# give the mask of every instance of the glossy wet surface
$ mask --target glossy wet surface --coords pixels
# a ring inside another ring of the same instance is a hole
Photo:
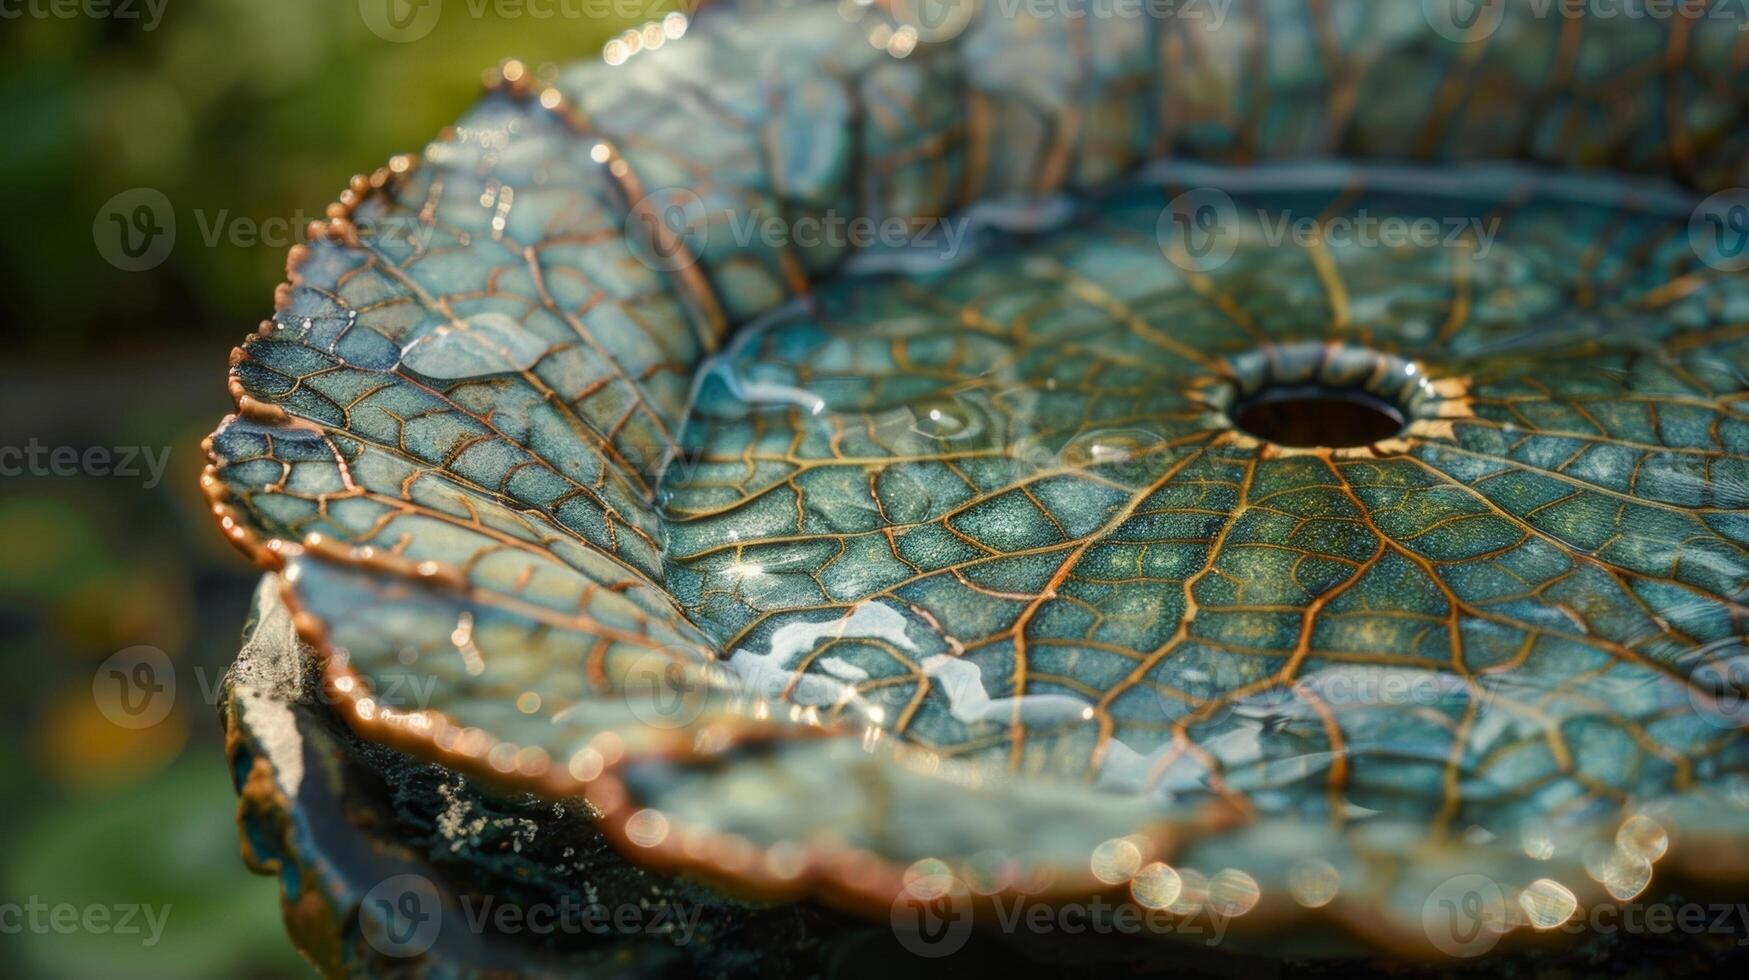
[[[1418,4],[1239,5],[1226,25],[985,16],[958,38],[906,48],[876,9],[819,4],[722,25],[616,67],[593,62],[548,75],[507,63],[496,90],[428,148],[354,184],[316,240],[295,252],[272,320],[232,355],[239,414],[213,435],[207,490],[225,532],[284,579],[340,710],[360,736],[551,797],[587,797],[604,833],[638,862],[715,874],[778,895],[836,893],[878,916],[910,885],[957,875],[987,890],[1127,888],[1138,903],[1337,916],[1378,946],[1426,947],[1421,911],[1448,878],[1482,872],[1527,916],[1645,890],[1655,861],[1726,876],[1749,801],[1738,694],[1749,540],[1743,275],[1721,250],[1732,209],[1695,208],[1704,191],[1742,182],[1735,28],[1709,19],[1676,28],[1515,16],[1488,39],[1442,34]],[[1401,411],[1401,431],[1374,442],[1272,443],[1233,424],[1272,392],[1361,390]],[[770,219],[930,222],[968,212],[1023,235],[973,234],[919,256],[743,235]],[[1330,156],[1422,161],[1411,170],[1328,163]],[[1551,173],[1600,167],[1668,182]],[[1464,162],[1516,158],[1539,172]]]
[[[682,457],[661,483],[670,588],[719,645],[733,670],[768,694],[869,720],[946,755],[1154,794],[1221,793],[1344,819],[1383,809],[1463,828],[1667,790],[1725,764],[1723,718],[1692,714],[1687,672],[1744,625],[1742,583],[1749,574],[1749,439],[1738,397],[1749,354],[1742,333],[1716,316],[1746,298],[1693,258],[1684,214],[1599,208],[1512,171],[1479,175],[1469,196],[1415,194],[1415,173],[1355,171],[1328,185],[1235,196],[1242,231],[1231,259],[1206,271],[1181,268],[1155,230],[1174,185],[1147,186],[1092,205],[1054,232],[992,239],[977,260],[935,275],[854,277],[750,330],[704,370]],[[1286,381],[1348,386],[1403,405],[1411,423],[1337,450],[1271,447],[1238,431],[1220,399],[1242,406]],[[1268,228],[1299,213],[1325,222],[1437,220],[1472,235],[1420,248],[1353,242],[1272,243]],[[1693,266],[1692,289],[1672,290],[1666,269]],[[1631,254],[1599,253],[1608,237],[1635,244]]]

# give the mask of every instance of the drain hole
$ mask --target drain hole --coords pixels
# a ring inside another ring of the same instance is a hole
[[[1357,447],[1387,439],[1400,433],[1405,425],[1405,414],[1394,405],[1363,390],[1312,386],[1268,387],[1241,401],[1230,414],[1236,426],[1259,438],[1281,445],[1300,447]]]

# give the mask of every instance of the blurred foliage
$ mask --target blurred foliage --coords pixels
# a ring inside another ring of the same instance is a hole
[[[0,656],[10,668],[0,689],[0,903],[170,904],[162,940],[147,948],[138,936],[46,931],[0,934],[0,976],[307,976],[282,932],[275,880],[250,876],[238,856],[233,796],[211,698],[235,647],[256,573],[219,538],[194,482],[202,462],[198,441],[231,406],[223,388],[226,351],[268,314],[287,250],[356,172],[368,172],[397,152],[416,151],[476,96],[482,71],[511,56],[538,64],[595,56],[623,23],[583,15],[612,9],[602,2],[425,0],[442,11],[429,35],[400,44],[371,33],[360,0],[161,0],[161,20],[23,17],[0,20],[0,166],[13,233],[0,238],[0,312],[9,352],[0,362],[0,446],[144,446],[171,451],[161,484],[120,477],[0,477]],[[176,669],[176,705],[166,721],[139,731],[117,727],[99,712],[92,691],[98,665],[119,649],[144,644],[166,651]],[[92,225],[113,195],[141,186],[163,192],[175,213],[176,241],[163,263],[146,272],[122,272],[99,254]]]
[[[63,358],[96,349],[160,344],[229,320],[238,336],[266,314],[269,289],[281,277],[287,240],[241,245],[246,238],[223,233],[209,246],[206,232],[240,221],[255,227],[288,226],[301,238],[303,221],[319,216],[353,173],[371,171],[396,152],[417,150],[475,96],[482,70],[509,56],[535,64],[595,56],[619,24],[586,15],[637,5],[589,0],[436,0],[441,13],[429,35],[406,43],[386,42],[367,27],[359,1],[163,0],[163,16],[152,30],[145,30],[144,0],[136,0],[143,19],[19,19],[0,22],[0,103],[7,116],[0,165],[14,227],[32,230],[0,241],[0,314],[32,353]],[[155,187],[169,198],[177,218],[177,243],[166,263],[146,275],[122,272],[104,262],[92,245],[92,219],[113,194],[135,187]]]
[[[213,779],[212,759],[204,752],[146,781],[86,802],[39,813],[18,832],[28,843],[6,867],[2,885],[11,902],[110,908],[113,928],[92,932],[26,931],[5,938],[16,975],[80,977],[118,976],[179,977],[307,974],[285,939],[272,880],[250,878],[238,862],[232,795],[223,778]],[[156,910],[131,914],[138,931],[126,931],[126,907],[134,903]]]

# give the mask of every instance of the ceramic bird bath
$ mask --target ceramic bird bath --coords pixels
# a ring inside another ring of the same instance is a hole
[[[1749,281],[1744,61],[1733,21],[1570,19],[1503,4],[1312,1],[1236,4],[1223,16],[1051,16],[1001,7],[804,3],[676,15],[611,43],[606,57],[549,71],[505,62],[482,100],[426,148],[353,183],[292,256],[271,317],[230,358],[236,412],[211,436],[205,485],[224,533],[271,571],[225,707],[251,859],[285,877],[288,922],[306,953],[337,972],[379,960],[395,935],[366,897],[387,878],[413,873],[451,917],[458,895],[494,888],[547,897],[656,880],[706,906],[718,942],[787,906],[906,933],[924,913],[987,932],[1003,904],[1108,901],[1175,921],[1220,919],[1227,948],[1264,955],[1496,956],[1652,888],[1727,889],[1749,875],[1745,636],[1749,609]],[[631,954],[511,943],[448,927],[406,960],[463,972]]]

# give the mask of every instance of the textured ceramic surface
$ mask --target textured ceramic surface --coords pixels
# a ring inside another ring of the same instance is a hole
[[[1749,765],[1737,679],[1749,583],[1749,279],[1706,247],[1703,196],[1737,182],[1745,166],[1736,24],[1541,20],[1514,3],[1486,37],[1452,41],[1420,3],[1252,4],[1223,20],[980,17],[935,39],[887,12],[822,5],[709,19],[657,50],[543,76],[512,62],[486,99],[424,152],[357,181],[292,262],[273,317],[231,359],[238,413],[212,436],[208,489],[227,534],[282,575],[301,632],[326,657],[325,680],[355,732],[508,786],[592,803],[605,833],[641,865],[698,871],[763,896],[822,896],[881,915],[904,895],[1120,894],[1145,907],[1221,910],[1263,943],[1288,919],[1342,922],[1360,945],[1445,953],[1422,911],[1453,875],[1485,875],[1500,929],[1550,927],[1592,902],[1633,899],[1654,875],[1726,880],[1749,871]],[[747,223],[853,218],[902,229],[908,248],[772,240]],[[1316,424],[1253,402],[1313,390],[1396,412],[1385,431]],[[1354,230],[1433,226],[1434,237],[1398,242]]]

